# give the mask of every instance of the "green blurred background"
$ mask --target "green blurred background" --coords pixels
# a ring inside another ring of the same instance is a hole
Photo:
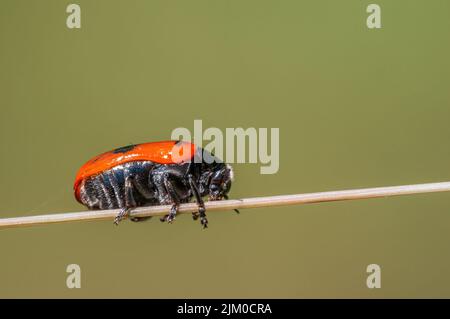
[[[259,164],[235,164],[236,178],[231,198],[431,182],[450,180],[450,126],[447,121],[450,115],[450,2],[444,0],[422,1],[376,1],[382,8],[382,30],[368,30],[366,7],[372,1],[268,1],[264,0],[200,1],[75,1],[81,6],[82,28],[74,31],[66,28],[66,1],[0,1],[0,144],[3,152],[0,161],[1,217],[84,210],[73,198],[72,185],[78,167],[97,153],[132,143],[169,139],[171,131],[178,126],[193,129],[193,119],[203,119],[203,127],[280,127],[280,171],[274,175],[259,175]],[[0,231],[0,297],[290,297],[450,297],[449,251],[450,227],[450,194],[444,193],[244,211],[239,216],[231,212],[209,213],[210,227],[206,232],[188,216],[180,216],[172,226],[154,220],[139,224],[124,222],[117,228],[110,222],[71,223]],[[382,289],[366,288],[366,267],[373,262],[382,267]],[[66,265],[73,263],[81,265],[82,289],[66,288]]]

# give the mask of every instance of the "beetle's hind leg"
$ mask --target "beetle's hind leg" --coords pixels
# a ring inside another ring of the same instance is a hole
[[[133,189],[144,198],[149,201],[153,200],[154,198],[153,194],[151,192],[148,187],[148,178],[143,178],[137,175],[135,175],[132,179],[131,181],[133,185]],[[148,220],[152,218],[152,216],[139,217],[135,217],[131,216],[130,218],[129,216],[130,221],[135,222],[140,222]]]
[[[114,225],[118,225],[120,221],[128,217],[131,209],[137,207],[135,199],[133,195],[133,177],[128,175],[125,179],[124,189],[125,197],[125,205],[120,211],[114,220]]]
[[[120,212],[117,214],[114,220],[114,224],[117,225],[118,225],[120,221],[121,221],[127,217],[128,217],[130,208],[121,208]]]

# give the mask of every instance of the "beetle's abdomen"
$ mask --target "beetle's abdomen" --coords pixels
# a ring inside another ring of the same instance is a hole
[[[133,177],[133,181],[137,186],[138,191],[133,191],[133,196],[138,206],[144,206],[152,204],[156,201],[154,197],[154,192],[149,175],[155,164],[150,161],[135,161],[116,166],[101,173],[89,177],[81,181],[76,191],[77,199],[83,204],[92,209],[112,209],[125,207],[125,181],[127,177]]]

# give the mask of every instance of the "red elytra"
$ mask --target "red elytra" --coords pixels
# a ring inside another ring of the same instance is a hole
[[[168,141],[163,141],[159,142],[152,142],[126,146],[110,151],[101,154],[91,159],[82,166],[77,173],[74,185],[75,196],[79,202],[79,186],[83,180],[90,177],[101,173],[114,167],[128,162],[137,161],[150,161],[161,164],[177,164],[191,160],[195,154],[196,146],[190,142]]]

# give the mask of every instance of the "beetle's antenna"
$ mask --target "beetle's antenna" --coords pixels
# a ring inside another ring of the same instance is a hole
[[[364,199],[395,196],[404,195],[450,191],[450,182],[441,182],[439,183],[431,183],[384,187],[356,189],[302,194],[261,197],[215,201],[209,201],[204,204],[207,212],[223,210],[282,206],[337,201]],[[112,210],[106,210],[63,213],[21,217],[17,217],[0,219],[0,229],[6,228],[78,221],[109,220],[113,220],[121,209],[114,209]],[[149,206],[136,208],[130,211],[130,217],[138,217],[159,216],[167,214],[171,210],[171,205],[166,205],[162,206]],[[186,203],[180,205],[177,213],[190,213],[198,210],[197,203]]]

